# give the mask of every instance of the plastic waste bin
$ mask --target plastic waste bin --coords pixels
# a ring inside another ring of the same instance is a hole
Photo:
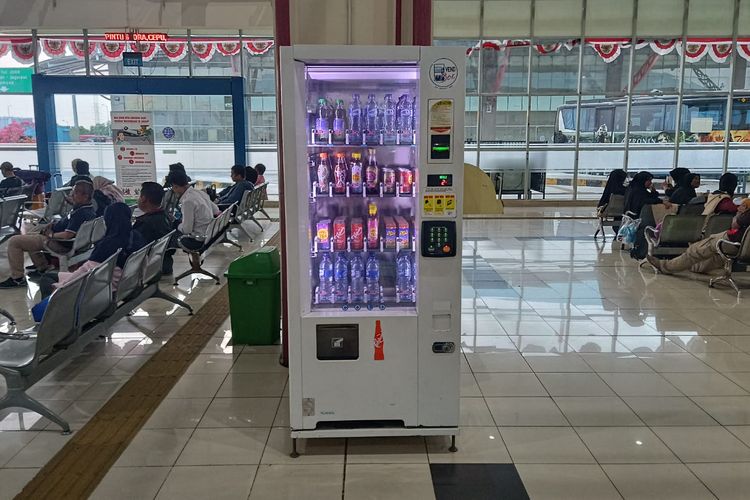
[[[224,276],[228,278],[228,286],[233,344],[268,345],[278,343],[280,334],[281,295],[280,284],[280,259],[278,249],[274,246],[267,246],[257,250],[232,262]]]

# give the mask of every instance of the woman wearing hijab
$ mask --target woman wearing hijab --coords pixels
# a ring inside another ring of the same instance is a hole
[[[122,271],[122,267],[130,254],[145,245],[139,232],[132,231],[131,218],[131,210],[126,204],[119,202],[108,206],[104,213],[104,219],[106,226],[105,236],[95,244],[89,259],[73,272],[59,272],[57,275],[46,273],[39,285],[44,298],[54,290],[75,278],[88,272],[93,269],[120,250],[112,281],[113,291],[117,289]]]
[[[625,182],[627,179],[627,173],[622,169],[615,169],[610,173],[602,195],[598,203],[597,208],[604,207],[609,203],[611,194],[625,195],[626,191]]]
[[[170,174],[177,172],[181,173],[186,175],[188,179],[188,182],[191,182],[191,178],[187,175],[185,167],[182,163],[178,162],[168,166],[169,170],[168,174],[165,179],[163,187],[166,188],[171,188],[172,184]]]
[[[679,205],[683,205],[688,204],[691,200],[697,196],[696,188],[700,186],[700,176],[697,174],[690,173],[681,177],[678,187],[674,190],[669,199],[670,202]]]
[[[115,185],[113,181],[101,176],[97,176],[93,178],[93,184],[94,188],[93,199],[96,203],[98,217],[103,215],[107,207],[115,203],[120,203],[124,202],[124,193]]]
[[[674,191],[679,187],[681,179],[686,175],[691,173],[688,168],[679,167],[674,169],[669,172],[669,176],[665,184],[665,195],[670,198]]]
[[[722,175],[719,180],[719,189],[708,195],[702,215],[721,214],[733,214],[737,213],[738,207],[734,203],[732,199],[734,195],[738,182],[738,178],[735,174],[727,172]]]
[[[636,233],[636,239],[630,252],[631,257],[639,260],[645,258],[647,251],[647,246],[644,233],[645,226],[655,226],[656,222],[652,210],[641,212],[645,205],[653,205],[664,204],[665,208],[669,208],[673,205],[667,201],[662,201],[658,193],[653,186],[653,175],[649,172],[645,171],[641,171],[633,177],[626,192],[625,199],[625,206],[624,211],[635,219],[640,218],[641,222]]]

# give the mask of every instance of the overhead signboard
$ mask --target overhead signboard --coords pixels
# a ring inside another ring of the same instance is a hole
[[[107,32],[103,35],[106,41],[131,42],[166,42],[169,38],[167,33],[151,33],[129,32]]]
[[[33,72],[33,68],[29,67],[30,68],[0,68],[0,94],[32,94],[32,86],[31,79]]]

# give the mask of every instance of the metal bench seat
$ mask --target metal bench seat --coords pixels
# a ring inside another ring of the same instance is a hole
[[[72,205],[67,198],[72,191],[72,187],[62,187],[52,191],[45,207],[41,209],[26,210],[25,214],[27,218],[34,220],[38,220],[39,223],[48,223],[57,218],[63,217],[72,210]]]
[[[236,204],[233,204],[226,209],[217,217],[211,221],[205,231],[204,235],[198,237],[189,235],[185,235],[178,238],[178,244],[188,256],[189,262],[191,267],[173,280],[176,286],[181,279],[192,274],[201,274],[210,277],[215,280],[216,284],[220,284],[219,277],[202,268],[204,258],[212,248],[221,243],[229,243],[237,246],[241,249],[240,245],[228,239],[226,234],[229,228],[233,210]],[[199,249],[192,249],[184,244],[185,240],[195,240],[204,242]]]
[[[598,222],[596,231],[594,234],[594,239],[601,232],[604,241],[606,241],[606,236],[605,227],[612,227],[619,226],[624,212],[624,195],[611,194],[608,202],[605,208],[598,216]]]
[[[86,261],[90,256],[94,245],[103,238],[106,232],[106,226],[103,217],[99,217],[83,223],[72,240],[62,240],[72,242],[71,248],[66,253],[60,253],[53,250],[45,243],[44,247],[46,252],[58,258],[60,270],[66,271],[72,266]]]
[[[722,259],[723,263],[723,271],[721,275],[713,278],[709,281],[709,287],[715,287],[717,283],[725,282],[731,286],[739,297],[740,293],[740,289],[732,275],[736,264],[750,264],[750,231],[746,231],[742,239],[739,243],[723,240],[718,241],[716,246],[717,252]]]
[[[0,244],[4,243],[9,238],[21,232],[21,215],[23,210],[26,197],[22,195],[17,195],[0,199]]]
[[[648,246],[648,254],[655,258],[681,255],[687,249],[690,244],[700,240],[703,235],[703,229],[707,219],[701,215],[692,215],[688,216],[674,215],[671,214],[664,217],[660,231],[657,235],[655,227],[645,227],[644,233]]]

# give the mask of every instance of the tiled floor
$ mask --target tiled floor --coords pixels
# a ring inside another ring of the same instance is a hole
[[[302,441],[300,458],[291,460],[286,373],[275,363],[278,347],[232,347],[227,321],[101,483],[93,498],[182,498],[445,499],[455,486],[448,476],[464,481],[463,498],[482,498],[480,487],[494,488],[492,498],[548,498],[593,499],[746,498],[750,479],[750,314],[747,301],[722,288],[708,290],[705,276],[655,276],[649,269],[641,269],[615,245],[592,241],[593,223],[583,220],[500,219],[467,221],[464,231],[461,420],[458,454],[449,453],[445,438],[339,439]],[[150,337],[126,327],[92,357],[71,368],[65,386],[50,380],[33,390],[62,407],[75,422],[83,422],[154,346],[153,329],[164,335],[158,321],[147,318]],[[0,496],[10,496],[65,442],[55,432],[21,431],[17,413],[4,417],[0,434]],[[24,428],[42,425],[33,415],[23,414]],[[505,491],[497,486],[499,479],[525,491]],[[449,464],[488,464],[486,468],[449,467]]]

